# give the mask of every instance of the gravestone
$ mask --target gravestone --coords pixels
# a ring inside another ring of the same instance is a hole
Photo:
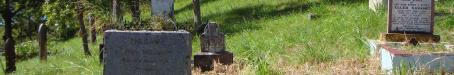
[[[390,14],[388,18],[389,18],[388,26],[389,26],[388,32],[393,33],[414,33],[431,34],[433,33],[434,19],[434,1],[432,0],[390,0],[390,9],[388,9],[389,14]]]
[[[183,31],[123,31],[109,30],[105,32],[103,58],[104,56],[104,75],[190,75],[191,73],[190,64],[191,48],[191,36],[189,32]]]
[[[223,33],[221,32],[219,32],[217,25],[213,23],[209,23],[206,27],[205,26],[204,33],[202,33],[201,37],[200,41],[201,39],[201,46],[202,52],[210,52],[217,53],[225,51],[225,38]]]
[[[439,36],[437,35],[433,35],[434,17],[434,1],[432,0],[388,0],[389,4],[388,11],[388,33],[386,34],[381,35],[382,39],[387,41],[400,42],[411,40],[415,40],[421,42],[438,42],[439,40]]]
[[[205,28],[200,38],[201,42],[201,52],[196,54],[194,57],[194,63],[195,67],[197,67],[201,68],[202,71],[209,71],[213,69],[214,62],[218,62],[223,65],[228,65],[232,63],[233,63],[233,53],[226,51],[225,46],[225,37],[224,33],[220,32],[216,23],[208,23]]]
[[[47,31],[46,26],[44,24],[40,24],[38,31],[38,36],[39,34],[38,38],[39,42],[40,55],[40,59],[43,60],[47,60],[47,33],[46,35]]]
[[[369,8],[375,12],[380,9],[386,7],[388,6],[386,6],[387,4],[387,0],[369,0]]]
[[[159,16],[166,20],[172,19],[172,21],[174,21],[176,20],[173,20],[174,16],[174,0],[151,0],[152,12],[153,16]]]

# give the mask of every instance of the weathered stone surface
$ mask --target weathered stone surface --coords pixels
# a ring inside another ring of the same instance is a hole
[[[166,20],[173,18],[174,18],[174,0],[151,0],[151,3],[153,16],[158,16],[162,17]]]
[[[46,26],[43,24],[42,23],[39,27],[38,32],[38,36],[39,34],[38,38],[40,53],[40,59],[43,60],[47,60],[47,33],[46,35],[47,31]]]
[[[202,72],[203,71],[208,71],[213,70],[214,66],[213,65],[215,58],[217,55],[217,54],[209,52],[200,52],[202,53],[198,53],[194,55],[194,66],[200,68]]]
[[[219,31],[219,30],[216,23],[211,23],[207,24],[207,25],[204,30],[204,33],[202,34],[200,39],[201,39],[202,52],[215,52],[213,53],[224,52],[225,50],[225,38],[224,33],[220,32]]]
[[[400,33],[415,34],[413,33],[422,34],[432,34],[433,32],[434,18],[434,1],[432,0],[390,0],[389,2],[388,13],[390,14],[388,17],[388,33]]]
[[[109,30],[105,32],[104,49],[104,64],[104,75],[190,75],[191,73],[190,64],[191,50],[191,37],[189,32],[183,31],[121,31]]]
[[[197,67],[201,68],[202,71],[209,71],[213,70],[214,66],[214,62],[216,62],[222,65],[229,65],[233,63],[233,53],[231,53],[226,51],[224,52],[216,53],[208,52],[204,52],[198,53],[194,55],[194,65]]]

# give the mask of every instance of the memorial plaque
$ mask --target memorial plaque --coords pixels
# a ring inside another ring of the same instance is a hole
[[[167,20],[173,18],[174,14],[174,0],[151,0],[152,5],[150,6],[152,6],[152,10],[153,16],[158,16],[162,17]]]
[[[434,1],[432,0],[389,0],[388,7],[388,33],[399,33],[420,34],[431,34],[433,33],[434,19]]]
[[[104,75],[191,75],[190,60],[192,47],[191,46],[191,36],[189,32],[183,31],[121,31],[109,30],[105,32],[104,49]]]

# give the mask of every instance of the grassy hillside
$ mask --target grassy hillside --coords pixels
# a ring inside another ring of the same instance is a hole
[[[387,13],[383,10],[379,12],[372,12],[368,7],[368,0],[353,0],[349,1],[343,0],[202,0],[202,10],[203,20],[208,20],[220,24],[223,32],[226,33],[227,49],[235,54],[235,64],[236,68],[231,72],[226,73],[243,74],[298,74],[302,73],[313,74],[317,74],[360,73],[364,74],[373,73],[378,73],[379,69],[372,57],[368,57],[367,46],[364,42],[368,39],[377,39],[380,32],[386,32],[386,17]],[[83,53],[80,38],[75,38],[67,41],[58,41],[52,42],[50,47],[51,53],[47,62],[40,62],[37,57],[20,61],[17,65],[18,66],[16,74],[21,75],[57,75],[102,74],[102,66],[99,62],[97,57],[98,51],[97,44],[90,44],[90,48],[94,55],[90,57],[84,56]],[[436,13],[442,13],[436,16],[435,34],[441,35],[443,41],[454,43],[453,37],[454,25],[454,0],[443,0],[446,2],[437,2]],[[177,22],[182,26],[191,25],[193,20],[191,0],[176,0],[175,7]],[[199,38],[194,37],[193,41],[193,54],[200,51]],[[310,13],[317,14],[319,17],[310,21],[307,15]]]

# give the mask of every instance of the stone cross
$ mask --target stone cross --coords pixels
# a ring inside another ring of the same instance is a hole
[[[40,55],[40,59],[43,60],[47,60],[47,36],[46,32],[47,34],[47,29],[45,25],[44,24],[40,24],[38,31],[38,36],[39,34],[38,38],[39,42]]]
[[[200,39],[201,39],[201,47],[202,52],[210,52],[217,53],[224,52],[225,50],[225,38],[224,33],[220,32],[217,26],[217,24],[212,22],[213,23],[208,23],[203,32]]]
[[[172,19],[174,22],[175,20],[173,20],[174,17],[174,0],[151,0],[152,14],[154,16],[159,16],[166,20]]]

